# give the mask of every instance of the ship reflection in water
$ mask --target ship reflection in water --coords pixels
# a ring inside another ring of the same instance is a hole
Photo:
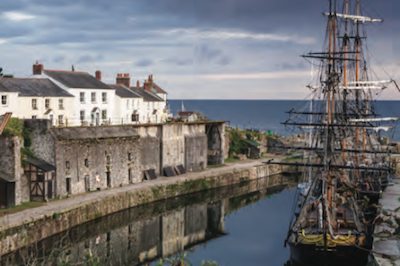
[[[281,265],[295,266],[284,262],[289,258],[289,250],[283,248],[283,241],[288,223],[285,218],[279,217],[278,211],[290,217],[291,207],[299,179],[295,176],[284,176],[276,175],[238,185],[216,189],[145,205],[94,220],[65,232],[41,241],[31,246],[1,257],[0,266],[19,265],[32,265],[40,262],[40,265],[59,265],[66,261],[71,265],[81,265],[89,261],[95,261],[102,265],[156,265],[159,259],[187,252],[193,265],[200,265],[203,259],[214,260],[223,266],[244,265],[240,258],[247,256],[253,257],[260,256],[259,260],[252,263],[252,265]],[[258,255],[249,254],[249,250],[257,250]],[[253,234],[265,242],[257,242]],[[275,221],[282,218],[281,226]],[[263,230],[269,230],[274,233],[264,233]]]

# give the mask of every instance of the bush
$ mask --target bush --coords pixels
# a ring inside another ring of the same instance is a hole
[[[20,136],[22,135],[23,127],[21,120],[17,118],[10,118],[10,119],[2,134],[5,136]]]

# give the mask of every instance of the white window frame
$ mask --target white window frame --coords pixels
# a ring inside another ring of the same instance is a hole
[[[51,100],[49,99],[45,99],[45,109],[49,109],[51,106]]]
[[[107,120],[107,110],[105,109],[104,108],[101,112],[101,116],[102,120]]]
[[[4,106],[8,106],[8,95],[1,95],[1,105]],[[3,103],[3,99],[5,99],[5,103]]]
[[[37,99],[33,99],[31,100],[32,110],[38,110],[37,103]]]
[[[107,103],[107,92],[102,92],[102,103]]]
[[[85,120],[85,110],[81,110],[80,113],[80,120],[83,121]]]
[[[63,115],[59,115],[58,118],[58,122],[59,126],[60,124],[64,124],[64,116]]]
[[[59,110],[64,110],[64,103],[63,99],[59,99],[58,102],[58,106]]]
[[[91,103],[96,103],[96,92],[91,92]]]
[[[80,103],[83,103],[84,105],[85,101],[85,92],[80,92]]]

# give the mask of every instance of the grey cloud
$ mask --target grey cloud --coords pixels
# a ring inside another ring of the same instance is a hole
[[[211,48],[209,45],[203,44],[202,45],[196,46],[195,45],[194,52],[195,63],[206,64],[227,65],[231,63],[233,59],[224,54],[222,50],[215,48]]]
[[[66,60],[65,56],[61,55],[54,57],[53,60],[54,63],[60,63],[64,62],[65,58]]]
[[[139,61],[135,63],[135,65],[141,67],[145,67],[150,66],[154,64],[153,60],[149,59],[143,59],[139,60]]]
[[[99,55],[93,56],[95,55],[82,55],[84,56],[80,56],[77,60],[76,63],[85,63],[98,61],[103,59],[103,56]]]

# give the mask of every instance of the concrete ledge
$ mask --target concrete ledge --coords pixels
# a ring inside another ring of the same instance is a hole
[[[45,206],[27,210],[0,218],[0,255],[6,254],[78,225],[103,216],[133,207],[156,201],[187,194],[236,184],[279,173],[281,172],[281,167],[276,165],[262,165],[260,161],[253,161],[190,174],[170,178],[162,178],[152,181],[95,193],[89,193],[69,199],[52,202]]]

